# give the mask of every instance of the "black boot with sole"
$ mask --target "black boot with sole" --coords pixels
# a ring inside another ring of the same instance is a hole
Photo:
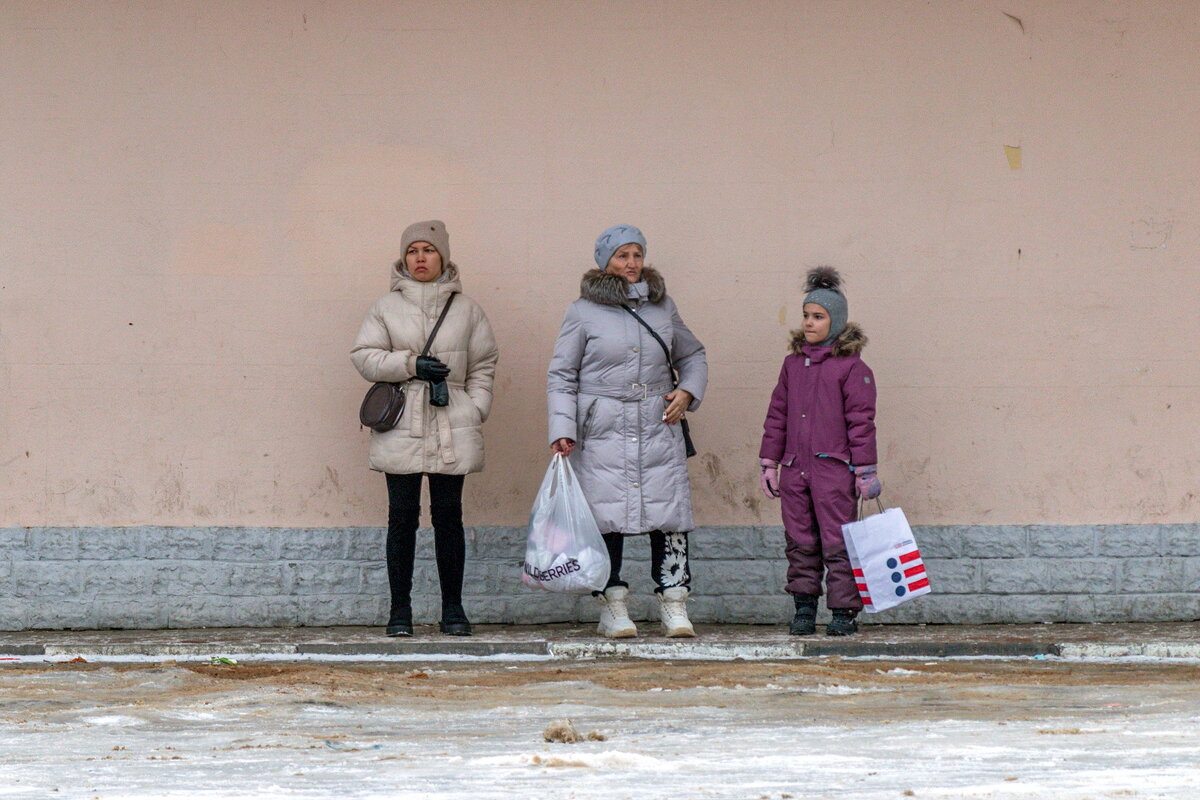
[[[411,605],[406,604],[402,605],[394,605],[391,610],[385,634],[390,637],[402,636],[410,638],[413,634],[413,626]]]
[[[831,609],[832,617],[830,622],[826,627],[826,636],[847,636],[855,634],[859,631],[855,618],[857,615],[857,611],[852,609]]]
[[[789,634],[797,636],[813,635],[816,631],[816,620],[818,599],[816,595],[794,595],[795,613],[789,627]]]
[[[471,626],[461,603],[450,603],[443,605],[442,616],[440,623],[440,629],[442,633],[455,636],[468,636],[472,634]]]

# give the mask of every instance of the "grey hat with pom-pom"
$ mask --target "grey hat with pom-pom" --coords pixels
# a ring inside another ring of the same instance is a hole
[[[848,303],[841,289],[841,278],[836,269],[828,266],[820,266],[808,271],[806,288],[808,292],[803,303],[814,303],[826,309],[830,317],[830,329],[828,338],[821,343],[825,345],[831,344],[845,329],[848,319]]]

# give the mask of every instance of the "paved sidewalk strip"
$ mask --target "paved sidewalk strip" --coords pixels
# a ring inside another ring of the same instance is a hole
[[[193,659],[235,654],[242,659],[351,660],[528,659],[532,658],[577,659],[631,658],[673,660],[749,660],[836,657],[852,658],[1059,657],[1078,659],[1119,659],[1123,658],[1200,659],[1200,623],[1159,623],[1155,624],[940,626],[866,625],[857,637],[789,637],[781,626],[724,625],[698,626],[701,635],[694,639],[665,639],[648,622],[637,639],[607,640],[597,637],[590,626],[571,625],[521,626],[480,626],[474,637],[451,637],[439,634],[430,626],[419,626],[414,638],[384,638],[377,627],[307,628],[0,632],[0,664],[37,656],[114,660]]]

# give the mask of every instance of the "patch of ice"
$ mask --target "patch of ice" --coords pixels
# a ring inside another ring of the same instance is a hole
[[[837,696],[857,695],[869,691],[880,691],[878,690],[867,690],[860,688],[842,685],[818,685],[816,688],[802,690],[812,693],[824,695]]]
[[[881,670],[876,670],[877,673],[883,675],[905,676],[922,675],[920,671],[906,669],[901,667],[897,667],[887,671]]]
[[[468,762],[473,765],[486,766],[512,766],[552,768],[570,767],[603,770],[641,770],[650,771],[677,770],[680,766],[664,760],[636,753],[615,750],[596,752],[589,752],[565,749],[554,753],[524,753],[508,756],[498,756],[475,759]]]
[[[79,720],[87,725],[115,727],[126,727],[144,724],[144,720],[129,716],[121,715],[102,715],[98,716],[84,717]]]

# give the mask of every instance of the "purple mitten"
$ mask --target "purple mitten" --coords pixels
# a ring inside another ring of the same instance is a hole
[[[876,464],[854,467],[856,495],[864,499],[877,499],[881,493],[882,486],[877,474]]]
[[[779,463],[769,459],[762,459],[760,462],[761,469],[760,482],[760,486],[764,494],[768,498],[776,498],[780,497],[779,485]]]

